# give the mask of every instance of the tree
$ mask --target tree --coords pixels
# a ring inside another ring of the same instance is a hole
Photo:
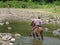
[[[0,0],[1,1],[6,2],[8,0]]]
[[[34,2],[40,2],[42,0],[31,0]]]

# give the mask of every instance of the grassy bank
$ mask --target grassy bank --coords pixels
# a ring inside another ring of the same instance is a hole
[[[29,36],[31,33],[32,29],[30,25],[30,22],[26,21],[10,21],[10,24],[8,25],[4,24],[3,26],[0,26],[0,32],[6,33],[5,32],[13,33],[17,33],[17,32],[24,36]],[[48,27],[49,29],[49,31],[52,31],[58,29],[56,28],[60,28],[60,25],[54,25],[50,24],[48,25],[44,24],[43,27],[43,28]],[[44,36],[54,37],[56,36],[53,36],[53,34],[51,32],[45,32],[44,30]],[[12,29],[10,30],[7,29],[7,27],[12,27]]]

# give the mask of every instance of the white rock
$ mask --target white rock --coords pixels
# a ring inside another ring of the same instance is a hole
[[[0,23],[1,26],[5,25],[3,24],[5,23]]]
[[[19,36],[20,38],[21,34],[18,33],[17,34],[16,32],[15,37]]]
[[[57,36],[55,35],[57,35],[55,30],[54,32],[53,30],[53,35]]]
[[[12,27],[8,27],[9,30],[13,28]]]
[[[12,37],[13,36],[10,36],[6,39],[10,40]]]
[[[15,42],[15,38],[11,38],[10,42],[11,40],[11,42]]]
[[[49,24],[49,20],[46,20],[46,24]]]
[[[6,21],[6,25],[10,24],[8,23],[10,22]]]
[[[9,43],[9,45],[15,45],[13,43]]]
[[[7,40],[7,37],[9,36],[6,35],[2,37],[2,40]]]
[[[57,29],[58,33],[60,30],[60,29]]]
[[[0,38],[2,38],[1,32],[0,34]]]
[[[49,29],[47,28],[45,28],[45,31],[49,31]]]
[[[53,35],[57,36],[58,34],[60,37],[60,33],[56,30],[54,32],[53,30]]]

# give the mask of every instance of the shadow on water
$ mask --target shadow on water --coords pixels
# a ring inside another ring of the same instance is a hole
[[[44,37],[44,41],[41,40],[38,40],[38,39],[34,39],[32,37],[21,37],[20,39],[18,39],[18,41],[16,42],[17,44],[14,45],[60,45],[60,39],[57,39],[57,38]],[[19,44],[18,44],[19,43]]]

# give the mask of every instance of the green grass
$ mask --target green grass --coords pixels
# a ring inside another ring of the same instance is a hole
[[[59,27],[60,29],[60,24],[45,24],[44,23],[43,28],[48,28],[49,30],[49,32],[46,32],[44,29],[44,36],[53,37],[57,37],[59,36],[54,36],[52,33],[53,31],[58,29]]]
[[[29,36],[32,30],[32,28],[31,29],[30,22],[29,21],[10,21],[10,24],[9,25],[3,25],[3,26],[0,26],[0,32],[6,33],[5,32],[13,33],[14,34],[14,33],[20,33],[21,35],[23,35],[23,36]],[[53,24],[49,24],[47,25],[45,24],[43,25],[43,28],[48,27],[50,31],[56,30],[57,28],[60,28],[60,25],[53,25]],[[48,37],[55,37],[55,36],[53,36],[53,34],[51,32],[46,32],[44,31],[44,36],[48,36]],[[7,29],[8,26],[11,26],[13,28],[10,30]],[[56,36],[57,37],[57,36]]]
[[[22,34],[20,35],[25,35],[25,36],[29,35],[31,31],[32,31],[30,26],[28,22],[22,21],[18,22],[20,21],[15,22],[17,21],[10,21],[10,24],[8,25],[4,24],[6,25],[0,26],[0,32],[4,32],[2,33],[7,32],[12,33],[16,33],[17,32]],[[12,29],[10,30],[7,29],[7,27],[12,27]]]

